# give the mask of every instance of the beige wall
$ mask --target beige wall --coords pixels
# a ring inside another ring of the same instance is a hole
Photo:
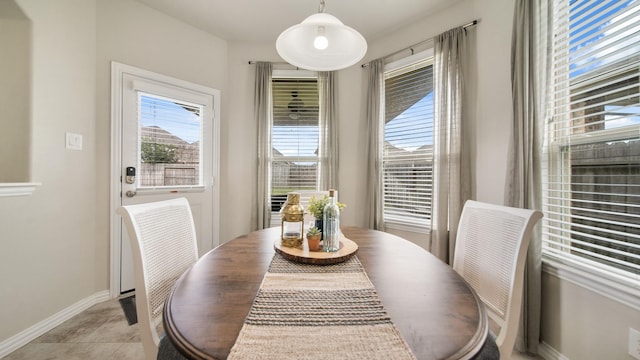
[[[249,60],[279,60],[272,43],[228,43],[130,0],[19,0],[18,4],[33,21],[33,79],[32,180],[43,183],[31,197],[0,198],[0,280],[5,290],[0,293],[0,342],[91,295],[109,288],[110,62],[113,60],[222,90],[221,155],[222,225],[220,240],[225,241],[249,231],[255,193],[256,126],[253,120],[253,66],[247,64]],[[509,62],[513,0],[467,0],[372,42],[366,61],[382,56],[474,19],[480,19],[476,32],[477,69],[473,77],[478,91],[473,105],[477,122],[473,144],[476,175],[474,192],[479,200],[502,204],[506,162],[506,150],[510,119],[510,87]],[[545,274],[543,280],[544,302],[543,341],[572,359],[624,358],[628,326],[640,327],[638,311],[556,277]],[[340,132],[340,198],[349,205],[342,218],[345,225],[364,225],[366,128],[362,103],[365,70],[355,66],[338,73]],[[84,136],[84,151],[64,150],[64,131],[80,133]],[[425,244],[425,237],[405,232],[406,237],[420,244]]]
[[[248,64],[249,60],[275,61],[277,58],[273,44],[259,43],[229,43],[228,71],[233,75],[233,81],[229,81],[227,93],[222,95],[224,101],[227,105],[226,121],[228,125],[221,139],[221,147],[225,149],[227,155],[220,160],[225,171],[221,173],[221,182],[230,185],[221,191],[221,207],[223,215],[220,223],[226,225],[221,228],[220,240],[224,242],[251,231],[251,219],[254,214],[254,202],[257,186],[255,180],[257,176],[257,126],[254,121],[253,100],[246,101],[253,98],[253,65]]]
[[[0,342],[98,292],[108,290],[110,250],[109,235],[110,119],[110,60],[117,61],[222,90],[227,82],[227,57],[226,42],[130,0],[18,0],[18,4],[33,23],[32,150],[32,181],[42,183],[31,197],[0,197],[0,283],[4,284],[0,296]],[[66,131],[83,134],[83,151],[73,151],[64,149]]]
[[[0,182],[29,182],[30,159],[29,155],[30,141],[30,106],[31,40],[31,23],[13,0],[0,1],[0,48],[12,50],[2,52],[0,59]]]
[[[32,120],[31,176],[33,181],[43,183],[32,196],[0,198],[0,282],[3,286],[0,295],[0,340],[4,340],[55,313],[105,288],[104,283],[97,284],[95,280],[96,247],[107,238],[97,232],[96,207],[103,205],[96,202],[96,195],[99,191],[96,185],[95,117],[96,7],[95,0],[62,0],[58,1],[18,0],[18,4],[32,21],[33,42],[32,47],[33,60],[31,116]],[[65,150],[65,131],[83,134],[84,151]]]
[[[543,273],[543,296],[542,309],[543,317],[542,328],[543,340],[568,359],[633,359],[628,353],[628,345],[629,327],[640,331],[640,310],[632,307],[623,305],[616,299],[599,295],[595,292],[577,284],[573,281],[562,280],[555,274]]]

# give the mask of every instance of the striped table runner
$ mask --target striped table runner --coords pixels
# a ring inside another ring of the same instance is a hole
[[[275,254],[252,306],[228,359],[416,359],[391,320],[358,258],[354,256],[342,263],[324,266],[293,263]]]

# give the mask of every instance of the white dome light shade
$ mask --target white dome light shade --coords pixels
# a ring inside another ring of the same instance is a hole
[[[281,33],[276,42],[276,50],[284,60],[297,67],[315,71],[332,71],[346,68],[355,64],[363,58],[367,50],[367,43],[363,36],[352,28],[345,25],[334,16],[324,13],[318,13],[308,17],[299,24],[292,26]],[[320,39],[316,39],[323,36],[327,39]],[[319,43],[327,47],[323,49]]]

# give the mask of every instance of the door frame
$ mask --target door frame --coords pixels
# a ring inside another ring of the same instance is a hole
[[[219,244],[220,200],[219,180],[220,146],[220,91],[215,89],[120,63],[111,61],[111,123],[110,182],[110,206],[109,210],[110,218],[110,297],[114,298],[120,295],[121,259],[121,245],[120,236],[122,229],[121,217],[114,212],[121,205],[122,133],[123,110],[122,97],[123,75],[125,73],[193,90],[213,96],[212,143],[212,174],[213,210],[213,228],[212,249]]]

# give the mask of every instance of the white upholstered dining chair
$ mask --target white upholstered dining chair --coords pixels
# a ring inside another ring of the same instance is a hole
[[[161,332],[162,313],[165,301],[174,283],[198,258],[197,242],[195,228],[189,203],[184,197],[170,200],[119,207],[116,212],[123,217],[131,242],[134,264],[136,307],[141,339],[144,349],[146,359],[181,358]]]
[[[501,359],[510,359],[518,329],[522,299],[525,261],[533,227],[542,216],[540,211],[501,206],[469,200],[465,203],[459,224],[454,256],[453,267],[474,289],[484,304],[490,319],[499,327],[495,340],[499,350]]]

